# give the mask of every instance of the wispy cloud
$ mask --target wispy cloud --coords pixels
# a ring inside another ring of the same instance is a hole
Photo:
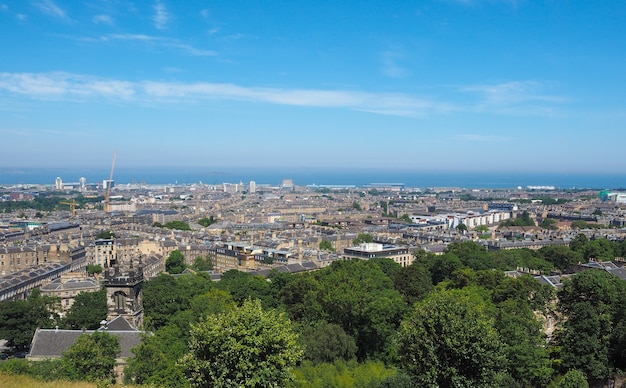
[[[153,8],[154,10],[153,20],[156,28],[159,29],[165,29],[171,18],[171,17],[165,5],[161,0],[157,0]]]
[[[544,90],[547,89],[546,84],[536,81],[513,81],[497,84],[487,84],[467,86],[460,88],[461,91],[474,94],[478,96],[478,100],[475,105],[475,109],[481,111],[498,111],[499,113],[518,114],[524,114],[551,115],[555,113],[555,108],[557,105],[569,101],[565,97],[549,94]]]
[[[424,116],[462,112],[485,112],[489,114],[553,116],[559,105],[564,99],[538,93],[534,82],[513,82],[495,85],[473,86],[462,89],[479,96],[463,103],[444,101],[432,98],[399,93],[379,93],[349,90],[299,89],[244,86],[228,83],[184,82],[167,82],[148,80],[135,82],[64,73],[0,73],[0,92],[36,99],[87,101],[98,99],[144,103],[170,104],[204,102],[214,100],[229,100],[292,106],[340,108],[396,116]],[[475,135],[464,135],[461,139],[471,141],[502,141],[504,138],[482,137]],[[149,40],[154,38],[143,35],[135,35],[132,39]]]
[[[95,24],[102,24],[111,25],[115,24],[113,19],[110,15],[106,14],[100,14],[93,17],[92,20]]]
[[[381,62],[383,66],[383,74],[389,77],[396,78],[400,78],[405,77],[407,73],[405,69],[401,67],[397,62],[404,56],[396,50],[389,50],[381,53]]]
[[[216,52],[212,50],[201,49],[176,39],[139,34],[107,34],[96,39],[80,38],[84,40],[97,41],[111,41],[115,40],[124,41],[137,41],[154,46],[172,48],[193,56],[217,56]]]
[[[164,103],[199,102],[211,100],[231,100],[293,106],[341,108],[389,115],[418,116],[447,112],[456,109],[450,105],[406,95],[386,93],[374,93],[340,90],[290,89],[249,87],[224,83],[183,83],[150,81],[132,82],[102,79],[94,77],[62,73],[33,74],[29,73],[0,73],[0,90],[29,97],[35,99],[44,99],[86,101],[101,98],[110,100]]]
[[[62,9],[51,0],[44,0],[34,3],[38,9],[47,15],[66,20],[70,20],[69,19],[65,11]]]

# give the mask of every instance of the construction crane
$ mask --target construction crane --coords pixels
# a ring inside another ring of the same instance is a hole
[[[105,195],[105,204],[104,209],[106,213],[110,213],[110,198],[111,188],[113,180],[113,176],[116,159],[117,154],[117,150],[114,151],[114,152],[112,164],[110,174],[109,181],[108,179]]]
[[[63,201],[58,203],[63,204],[71,206],[70,207],[72,217],[76,217],[76,207],[80,205],[76,203],[74,199],[71,199],[71,201]]]

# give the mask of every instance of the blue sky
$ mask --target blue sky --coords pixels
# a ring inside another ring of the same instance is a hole
[[[0,0],[0,167],[109,166],[114,150],[118,150],[118,168],[125,166],[343,167],[374,167],[423,171],[532,171],[603,173],[623,172],[626,168],[626,3],[622,1],[500,1],[496,0],[372,1],[248,1]]]

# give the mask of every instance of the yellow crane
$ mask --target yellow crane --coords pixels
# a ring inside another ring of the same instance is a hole
[[[114,151],[114,152],[111,170],[110,173],[109,181],[107,182],[107,186],[105,196],[105,204],[104,209],[106,213],[110,212],[110,198],[111,188],[113,180],[113,176],[116,159],[117,154],[117,150]]]
[[[76,207],[80,205],[76,203],[74,199],[71,199],[71,201],[63,201],[58,203],[62,204],[69,205],[71,211],[72,217],[76,217]]]

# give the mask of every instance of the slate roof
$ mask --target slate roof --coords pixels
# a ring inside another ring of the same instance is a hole
[[[61,357],[68,348],[73,345],[79,336],[85,334],[91,334],[95,332],[94,330],[72,330],[50,329],[37,329],[35,333],[32,341],[28,358],[40,359]],[[119,358],[127,358],[132,356],[131,349],[140,344],[143,332],[132,328],[128,322],[123,317],[119,316],[108,323],[106,332],[118,338],[121,350]]]

